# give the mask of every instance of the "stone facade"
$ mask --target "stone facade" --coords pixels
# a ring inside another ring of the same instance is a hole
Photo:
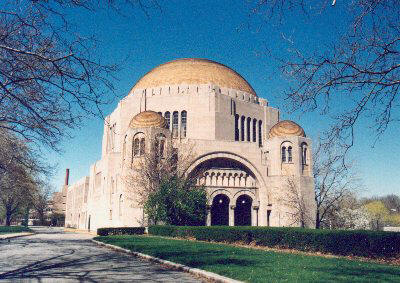
[[[146,222],[142,207],[133,201],[124,178],[124,164],[131,163],[139,156],[143,139],[143,149],[149,149],[156,138],[162,136],[166,143],[170,142],[179,150],[182,144],[194,144],[195,156],[186,174],[202,173],[196,177],[199,185],[204,185],[209,195],[209,205],[207,225],[299,226],[313,227],[315,221],[314,181],[312,175],[311,140],[307,138],[302,128],[292,121],[279,121],[279,111],[269,106],[267,100],[258,97],[249,84],[236,72],[221,64],[203,59],[181,59],[164,64],[147,73],[118,104],[117,108],[105,119],[102,147],[102,158],[91,166],[89,175],[68,186],[66,201],[66,226],[92,230],[102,227],[139,226]],[[299,219],[299,207],[307,207]]]

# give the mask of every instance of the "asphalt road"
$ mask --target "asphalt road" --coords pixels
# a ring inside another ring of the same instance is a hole
[[[90,241],[92,236],[85,234],[65,232],[60,228],[36,228],[37,234],[30,236],[6,240],[0,240],[0,282],[7,282],[202,282],[186,273],[172,270],[157,264],[145,261],[135,257],[121,253],[112,251],[106,248],[98,246]]]

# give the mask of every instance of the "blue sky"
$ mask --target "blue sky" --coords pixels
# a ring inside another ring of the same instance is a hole
[[[264,24],[261,17],[251,14],[252,3],[245,1],[169,1],[165,3],[161,2],[162,11],[151,11],[148,17],[139,10],[130,8],[121,11],[122,16],[104,9],[94,13],[83,11],[73,14],[72,19],[78,24],[77,28],[81,34],[95,33],[99,41],[96,52],[102,61],[120,64],[121,70],[116,75],[115,87],[117,95],[124,97],[139,78],[151,69],[162,63],[178,58],[206,58],[220,62],[236,70],[251,84],[259,96],[267,99],[272,107],[281,109],[281,119],[291,119],[301,124],[310,138],[317,138],[329,122],[317,113],[295,113],[289,116],[284,110],[283,90],[289,85],[281,75],[277,64],[266,51],[266,46],[276,55],[288,45],[282,40],[282,33],[278,32],[278,27],[272,27]],[[350,152],[350,159],[357,159],[357,171],[366,188],[362,195],[367,196],[393,193],[400,194],[400,178],[398,173],[400,166],[400,135],[399,124],[392,124],[378,142],[373,146],[374,136],[364,123],[365,119],[357,128],[355,145]],[[74,138],[66,140],[61,144],[62,153],[46,152],[48,161],[59,164],[52,184],[59,189],[63,183],[65,168],[70,168],[70,183],[88,174],[90,164],[101,158],[101,145],[103,130],[103,123],[99,118],[86,119],[81,128],[72,131]],[[324,11],[310,23],[295,14],[288,18],[282,28],[285,32],[285,36],[300,46],[312,50],[326,47],[335,32],[346,26],[347,17],[339,7]],[[103,109],[107,116],[117,105],[117,100]],[[344,102],[338,101],[338,107]]]

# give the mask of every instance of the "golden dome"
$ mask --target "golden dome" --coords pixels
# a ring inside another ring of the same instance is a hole
[[[134,116],[130,122],[129,127],[134,128],[138,128],[155,127],[164,128],[166,124],[166,120],[159,114],[153,111],[144,111]]]
[[[306,136],[304,131],[303,128],[296,123],[292,121],[288,120],[284,120],[279,122],[272,127],[269,132],[269,138],[276,137],[297,136],[304,137]]]
[[[134,87],[134,89],[143,89],[156,87],[165,85],[190,84],[204,84],[211,83],[221,87],[226,87],[257,95],[250,85],[240,74],[228,67],[219,63],[207,59],[187,58],[184,59],[178,59],[160,65],[149,72],[138,81]]]

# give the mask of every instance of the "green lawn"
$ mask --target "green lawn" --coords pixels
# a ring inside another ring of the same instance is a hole
[[[229,245],[170,239],[151,236],[106,236],[94,238],[100,241],[164,259],[213,272],[235,279],[251,282],[278,282],[282,281],[297,282],[305,282],[309,281],[318,282],[332,281],[337,282],[400,282],[400,266],[395,266],[342,259],[275,252],[235,247]]]
[[[23,226],[0,226],[0,234],[16,233],[23,232],[31,232],[33,231],[28,228]]]

